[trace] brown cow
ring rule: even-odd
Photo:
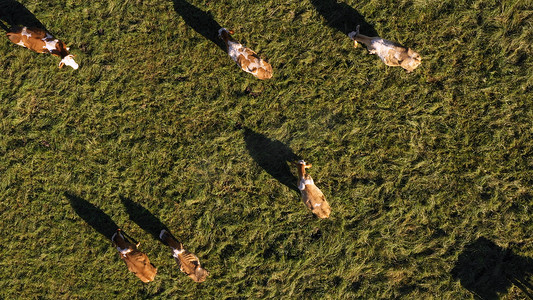
[[[74,69],[78,69],[79,65],[73,59],[74,55],[69,54],[69,48],[61,41],[54,38],[51,34],[44,30],[39,28],[17,27],[12,27],[7,34],[8,38],[14,43],[32,50],[39,53],[48,53],[61,58],[61,62],[59,64],[59,68],[61,68],[65,65],[72,67]]]
[[[139,244],[136,245],[127,240],[122,233],[119,228],[116,233],[112,236],[112,240],[114,244],[119,252],[119,256],[126,264],[129,270],[135,274],[139,278],[146,283],[154,280],[157,272],[157,268],[152,264],[150,262],[146,254],[138,250],[137,247]]]
[[[417,68],[421,63],[421,56],[411,49],[394,42],[378,37],[369,37],[359,33],[359,26],[357,26],[356,31],[351,32],[347,35],[354,41],[354,46],[357,47],[357,41],[365,44],[370,54],[377,54],[386,65],[391,66],[400,66],[410,72]]]
[[[170,233],[163,229],[160,234],[160,239],[166,244],[172,248],[173,256],[180,267],[180,270],[186,274],[196,282],[203,282],[209,274],[206,270],[201,267],[198,257],[184,249],[182,244],[177,241]]]
[[[272,77],[272,68],[270,64],[260,58],[255,52],[239,43],[232,38],[233,31],[229,31],[222,27],[219,31],[219,37],[225,42],[229,56],[241,67],[244,71],[252,74],[259,79],[268,79]]]
[[[306,164],[305,160],[301,160],[296,164],[298,171],[298,187],[301,193],[302,199],[304,203],[314,214],[320,218],[328,218],[330,214],[331,209],[322,192],[316,186],[311,176],[306,173],[305,169],[311,167],[311,164]]]

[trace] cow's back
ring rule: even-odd
[[[14,43],[21,46],[26,47],[36,52],[41,53],[47,53],[50,51],[46,47],[45,38],[54,38],[44,30],[39,28],[35,28],[21,27],[16,26],[11,28],[7,35],[10,40]]]
[[[305,184],[305,189],[301,191],[303,203],[316,215],[320,218],[328,218],[331,212],[331,209],[328,202],[326,200],[324,195],[320,189],[313,183],[311,184]],[[311,176],[307,175],[308,179]]]
[[[132,272],[144,282],[148,282],[153,281],[155,277],[157,272],[157,268],[152,264],[151,264],[147,255],[142,252],[137,250],[133,250],[132,252],[126,254],[126,256],[121,256],[125,262],[129,270]]]
[[[21,35],[16,33],[10,32],[9,32],[6,34],[10,41],[14,43],[15,44],[25,47],[26,47],[22,42]]]

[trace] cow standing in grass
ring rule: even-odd
[[[139,278],[146,283],[154,280],[157,272],[157,268],[152,264],[150,262],[146,254],[138,250],[137,248],[139,244],[136,245],[127,240],[119,229],[112,237],[112,240],[117,249],[119,253],[120,258],[125,262],[129,270],[135,274]]]
[[[15,26],[11,28],[7,33],[8,38],[14,43],[32,50],[39,53],[49,53],[62,59],[59,64],[59,68],[61,68],[65,65],[72,67],[74,69],[78,69],[79,65],[74,60],[74,55],[69,54],[69,48],[61,41],[55,38],[48,32],[40,28],[22,27]]]
[[[323,219],[329,217],[331,209],[328,203],[325,198],[324,194],[316,186],[311,176],[307,174],[305,169],[311,167],[311,164],[307,164],[304,160],[301,160],[296,164],[298,172],[298,188],[301,192],[302,200],[307,207],[318,217]]]
[[[351,32],[347,35],[354,41],[354,46],[357,47],[357,41],[365,44],[370,54],[377,54],[386,65],[391,66],[400,66],[410,72],[417,68],[421,62],[421,56],[411,49],[394,42],[378,37],[369,37],[359,33],[359,26],[357,26],[356,31]]]
[[[270,64],[260,58],[255,52],[250,49],[245,47],[241,44],[234,40],[230,35],[234,33],[224,28],[219,29],[219,37],[225,42],[229,56],[241,67],[244,71],[252,74],[259,79],[268,79],[272,77],[272,68]]]
[[[202,268],[200,263],[198,257],[184,249],[183,245],[176,240],[170,233],[163,229],[160,234],[160,238],[163,242],[165,244],[171,247],[173,256],[180,267],[180,270],[186,274],[192,279],[196,282],[203,282],[209,274],[206,270]]]

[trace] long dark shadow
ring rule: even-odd
[[[162,229],[166,229],[169,233],[171,231],[156,217],[140,204],[134,202],[130,199],[122,196],[120,196],[121,201],[125,207],[131,221],[135,222],[141,228],[152,235],[156,240],[160,240],[159,236]]]
[[[0,18],[3,29],[7,30],[5,26],[2,22],[6,23],[10,26],[20,26],[35,27],[40,28],[46,30],[45,26],[38,20],[36,16],[32,13],[23,5],[17,1],[13,0],[0,0]]]
[[[337,0],[310,0],[315,7],[318,13],[322,15],[326,20],[328,25],[333,28],[347,35],[351,32],[356,30],[356,26],[360,24],[360,32],[365,35],[370,36],[379,36],[373,26],[369,24],[359,12],[350,6],[344,3],[338,3]]]
[[[183,18],[185,22],[197,32],[218,46],[224,51],[226,51],[226,47],[224,43],[218,36],[218,31],[221,27],[213,18],[209,13],[205,12],[191,4],[183,0],[173,0],[174,10]]]
[[[499,294],[507,292],[511,285],[515,284],[529,299],[533,299],[531,293],[532,293],[530,279],[533,274],[533,259],[514,254],[511,250],[500,247],[488,239],[482,237],[467,246],[459,256],[456,264],[451,273],[454,278],[459,280],[462,286],[470,291],[477,297],[481,299],[492,300],[500,299]]]
[[[292,173],[289,167],[288,163],[297,161],[300,159],[288,146],[277,140],[271,139],[246,127],[244,129],[244,138],[246,145],[248,151],[254,160],[268,173],[281,183],[293,190],[299,193],[299,191],[296,185],[297,178]]]
[[[76,213],[88,224],[101,234],[107,238],[111,239],[112,236],[119,228],[115,222],[106,214],[100,209],[95,206],[89,202],[69,192],[65,192],[64,195],[69,200],[70,204]]]

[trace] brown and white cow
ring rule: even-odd
[[[40,28],[16,27],[12,27],[7,34],[8,38],[14,43],[32,50],[39,53],[48,53],[60,57],[61,61],[59,64],[59,69],[65,65],[72,67],[74,69],[78,69],[79,65],[74,60],[74,55],[69,54],[69,49],[65,44],[65,43],[55,38],[48,32]]]
[[[357,47],[357,41],[365,44],[370,54],[377,54],[386,65],[391,66],[400,66],[410,72],[417,68],[421,63],[421,56],[411,49],[394,42],[378,37],[369,37],[359,33],[359,26],[357,26],[356,31],[351,32],[347,35],[354,41],[354,46]]]
[[[255,52],[236,41],[230,36],[234,31],[230,31],[222,27],[219,31],[219,37],[225,42],[229,56],[241,67],[244,71],[252,74],[259,79],[268,79],[272,77],[272,68],[270,64],[260,58]]]
[[[160,234],[160,239],[166,244],[171,247],[173,256],[180,267],[180,270],[186,274],[192,279],[196,282],[203,282],[209,274],[206,270],[202,268],[200,263],[198,257],[184,249],[182,244],[177,241],[170,233],[163,229]]]
[[[138,250],[137,248],[139,244],[135,245],[125,238],[120,229],[112,236],[112,240],[117,249],[119,253],[120,258],[125,262],[127,266],[129,271],[133,272],[136,276],[146,283],[154,280],[157,272],[157,268],[152,264],[150,262],[146,254]]]
[[[314,183],[312,177],[308,174],[306,174],[306,168],[310,168],[312,165],[307,163],[303,160],[301,160],[296,164],[298,172],[298,188],[301,192],[302,200],[307,207],[318,217],[323,219],[329,217],[331,209],[323,194]]]

